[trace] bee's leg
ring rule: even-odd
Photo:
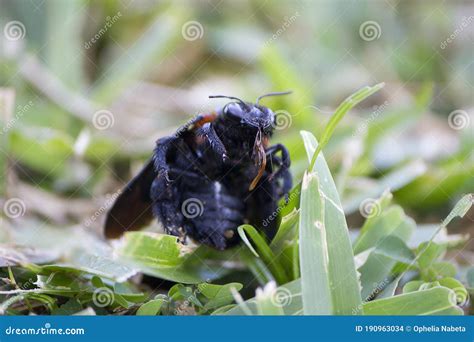
[[[180,228],[183,228],[183,220],[184,218],[180,210],[178,187],[174,184],[168,182],[164,176],[157,176],[152,184],[150,193],[152,200],[153,213],[163,225],[166,233],[177,236],[181,236]]]
[[[282,179],[283,183],[280,193],[288,198],[288,194],[292,187],[292,178],[289,169],[291,162],[290,158],[289,153],[285,146],[281,144],[276,144],[276,145],[269,147],[266,152],[268,158],[269,156],[270,162],[266,164],[269,165],[270,171],[271,173],[269,177],[270,180],[275,179],[277,180]],[[274,172],[274,165],[279,166],[279,168]],[[279,152],[281,152],[281,158],[276,155]]]
[[[202,127],[197,130],[197,135],[205,136],[209,142],[211,148],[219,159],[220,157],[224,163],[227,159],[227,154],[226,149],[221,140],[217,134],[211,123],[205,123]]]
[[[163,176],[168,185],[171,181],[169,177],[169,168],[166,158],[169,150],[176,147],[174,145],[180,138],[173,136],[161,138],[157,140],[153,158],[154,166],[155,170],[158,174],[158,176]]]

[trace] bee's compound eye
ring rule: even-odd
[[[238,104],[234,103],[230,103],[226,105],[223,110],[224,115],[226,115],[232,117],[241,118],[242,116],[242,110],[240,106]]]
[[[223,113],[223,114],[227,115],[229,114],[229,110],[228,105],[225,105],[222,111]]]

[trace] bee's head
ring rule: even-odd
[[[260,96],[255,103],[245,102],[238,98],[229,96],[220,95],[210,96],[210,98],[227,98],[235,100],[237,102],[231,102],[224,106],[222,113],[225,119],[235,123],[242,127],[242,128],[255,133],[260,132],[267,136],[271,135],[275,126],[275,115],[273,111],[267,107],[263,106],[259,104],[260,99],[270,96],[289,94],[291,92],[281,92],[277,93],[271,93]]]

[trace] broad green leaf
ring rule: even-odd
[[[392,197],[389,192],[385,192],[381,198],[372,202],[371,212],[365,222],[353,246],[355,255],[358,255],[366,251],[370,252],[365,263],[358,269],[360,276],[362,298],[366,300],[371,298],[373,295],[381,293],[391,282],[391,277],[392,270],[398,262],[408,264],[412,262],[414,258],[413,254],[406,244],[410,237],[416,226],[414,221],[405,215],[404,211],[399,206],[388,206]]]
[[[161,299],[154,299],[147,302],[140,306],[136,313],[137,316],[153,316],[158,314],[165,300]]]
[[[211,264],[207,264],[202,258],[192,258],[193,253],[197,253],[197,250],[194,251],[178,242],[177,237],[167,235],[148,232],[130,232],[125,234],[122,244],[115,251],[118,257],[129,266],[149,275],[169,280],[188,284],[199,283],[214,278],[226,270]]]
[[[210,314],[212,315],[224,315],[232,309],[236,307],[236,304],[231,304],[229,305],[223,306],[217,309]]]
[[[380,299],[365,303],[363,307],[365,315],[462,315],[463,311],[452,302],[453,293],[450,289],[438,286],[427,290],[412,292],[388,298]]]
[[[208,299],[208,302],[203,306],[207,310],[216,309],[220,307],[225,306],[233,302],[233,296],[231,290],[233,287],[236,291],[240,291],[242,289],[243,285],[239,283],[231,283],[223,285],[219,285],[204,283],[198,285],[198,292],[200,293]]]
[[[301,276],[303,284],[303,300],[305,304],[305,313],[334,314],[350,314],[361,306],[360,290],[355,267],[354,256],[351,245],[347,225],[335,184],[323,155],[319,155],[316,160],[315,167],[306,174],[302,186],[300,210],[300,254]],[[308,155],[317,148],[317,141],[311,133],[302,131],[302,135]],[[310,302],[305,302],[306,298]]]
[[[393,206],[378,215],[370,218],[366,221],[361,230],[360,234],[354,243],[354,253],[358,254],[367,249],[373,247],[375,247],[388,236],[392,235],[401,239],[407,242],[415,227],[414,221],[406,216],[401,208],[397,206]]]
[[[83,308],[79,301],[75,298],[71,298],[65,303],[58,308],[53,310],[50,315],[73,315],[81,311]]]
[[[380,242],[375,248],[374,253],[390,258],[396,261],[408,264],[413,261],[415,256],[413,252],[409,249],[405,242],[398,237],[394,235],[389,235]]]
[[[414,258],[414,254],[412,252],[401,239],[393,235],[389,235],[380,242],[371,252],[364,265],[358,269],[360,276],[362,298],[366,300],[370,299],[374,295],[378,295],[384,291],[386,287],[390,285],[392,276],[392,270],[398,262],[405,264],[408,264],[412,262]]]
[[[72,255],[70,260],[73,266],[77,268],[78,270],[112,279],[118,282],[123,282],[137,273],[137,270],[129,267],[112,259],[112,258],[105,256],[89,254],[81,251],[75,251]]]
[[[458,280],[454,278],[450,277],[446,277],[446,278],[439,279],[438,281],[440,285],[450,289],[453,290],[455,299],[457,304],[462,305],[466,304],[469,298],[469,295],[467,290],[462,283]]]
[[[138,270],[112,259],[111,257],[89,254],[83,251],[75,250],[69,256],[69,263],[61,263],[41,265],[40,266],[31,264],[27,265],[28,268],[36,272],[44,274],[48,274],[56,272],[64,272],[76,274],[86,273],[114,280],[118,282],[122,282],[127,280],[138,272]]]
[[[425,282],[421,280],[416,280],[406,283],[403,287],[403,293],[408,293],[418,291],[420,288]]]
[[[447,261],[443,261],[439,262],[436,262],[431,265],[431,268],[436,279],[447,277],[455,277],[457,273],[457,269],[455,265],[451,262]]]
[[[417,259],[420,269],[428,269],[436,259],[437,259],[446,251],[446,247],[433,242],[425,242],[420,244],[417,250],[418,257]]]

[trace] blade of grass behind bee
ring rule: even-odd
[[[244,224],[238,227],[238,232],[240,236],[244,242],[249,248],[257,257],[261,257],[272,273],[279,284],[283,284],[289,281],[288,277],[285,271],[280,264],[276,261],[276,257],[264,239],[257,231],[253,226]],[[254,243],[256,248],[256,251],[246,236],[248,234]],[[258,250],[259,254],[256,254]]]
[[[316,151],[313,155],[310,165],[309,170],[312,170],[316,161],[317,157],[321,150],[325,147],[332,135],[337,125],[347,112],[359,103],[382,88],[384,87],[384,83],[380,83],[372,87],[368,86],[361,89],[347,98],[341,103],[332,116],[325,128],[318,145]]]

